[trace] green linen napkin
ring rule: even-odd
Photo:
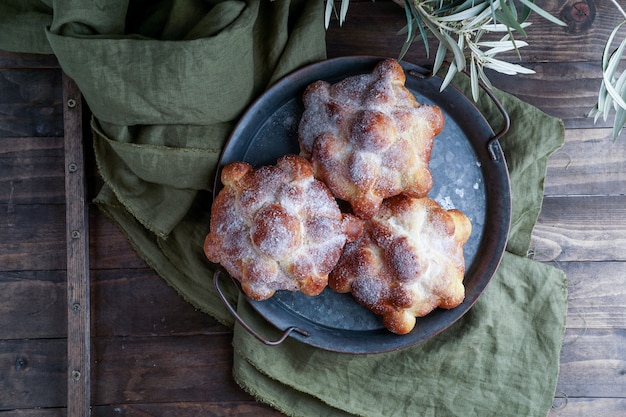
[[[29,0],[18,2],[0,0],[0,49],[22,52],[54,52],[64,70],[77,82],[94,115],[92,122],[96,160],[106,184],[96,198],[97,205],[119,225],[139,254],[190,303],[231,327],[235,322],[216,295],[211,282],[213,267],[204,257],[201,245],[208,230],[211,188],[219,154],[234,123],[251,101],[278,79],[302,65],[324,59],[325,51],[322,2],[299,0],[202,1],[198,0],[139,1]],[[513,219],[510,238],[500,268],[476,305],[454,326],[429,341],[401,351],[375,355],[354,356],[317,350],[290,339],[278,347],[266,347],[235,325],[234,378],[255,397],[292,416],[543,416],[549,411],[555,387],[566,312],[566,286],[563,272],[526,258],[532,231],[541,207],[547,158],[563,143],[563,123],[498,90],[497,95],[512,118],[513,126],[501,143],[506,155],[512,183]],[[271,334],[273,329],[252,312],[242,296],[231,289],[227,296],[249,323]],[[477,105],[497,131],[501,122],[499,113],[487,98]],[[454,83],[467,93],[467,80],[461,75]]]

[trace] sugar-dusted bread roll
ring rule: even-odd
[[[334,84],[323,81],[317,81],[308,86],[303,95],[304,109],[298,132],[301,155],[312,161],[316,177],[325,182],[336,197],[348,201],[354,213],[362,218],[370,218],[376,213],[383,199],[400,194],[416,197],[425,197],[432,187],[432,176],[428,167],[434,138],[443,129],[444,119],[441,110],[437,107],[418,103],[413,95],[405,86],[405,72],[396,60],[382,60],[371,73],[353,76]]]
[[[213,201],[209,233],[205,239],[204,250],[208,259],[222,265],[228,273],[240,282],[244,293],[256,300],[268,299],[277,290],[300,291],[307,295],[318,295],[327,285],[329,273],[336,264],[346,242],[356,239],[362,231],[362,221],[354,216],[341,213],[337,203],[326,186],[314,178],[310,161],[295,155],[288,155],[281,158],[275,166],[265,166],[255,170],[245,162],[234,162],[224,167],[221,176],[224,187]]]
[[[447,309],[456,307],[464,300],[465,292],[463,282],[465,267],[463,248],[471,233],[471,222],[460,210],[444,210],[435,201],[428,198],[412,198],[404,196],[397,196],[386,200],[377,214],[364,224],[364,231],[360,238],[346,246],[338,264],[329,276],[329,286],[339,292],[345,293],[350,292],[357,301],[377,314],[382,315],[385,327],[396,334],[406,334],[414,328],[417,317],[425,316],[438,306]]]

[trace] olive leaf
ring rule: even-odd
[[[601,62],[602,74],[602,82],[598,92],[598,99],[594,108],[590,111],[589,116],[593,116],[596,123],[601,116],[605,121],[609,118],[610,109],[615,109],[615,114],[612,131],[612,139],[615,141],[623,129],[626,124],[626,69],[618,76],[618,71],[619,65],[625,55],[626,47],[626,37],[622,40],[616,49],[611,49],[621,27],[626,23],[626,19],[614,28],[610,35],[604,48]]]

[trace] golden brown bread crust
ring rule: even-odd
[[[336,264],[346,242],[356,239],[362,230],[361,220],[354,216],[342,214],[336,201],[323,183],[314,179],[312,166],[306,159],[293,155],[281,157],[275,166],[265,166],[255,170],[246,162],[235,162],[223,167],[221,178],[224,187],[213,202],[210,225],[210,232],[205,239],[204,250],[208,259],[222,265],[228,273],[240,282],[244,293],[256,300],[268,299],[277,290],[300,291],[307,295],[317,295],[326,287],[329,273]]]
[[[435,201],[428,198],[412,198],[404,196],[396,196],[384,201],[380,210],[375,216],[364,224],[364,231],[359,239],[346,245],[342,256],[329,278],[329,286],[340,293],[351,292],[355,299],[375,313],[383,316],[384,326],[396,334],[406,334],[414,328],[417,317],[425,316],[437,307],[449,309],[457,306],[463,301],[465,294],[463,283],[465,268],[463,248],[471,233],[471,222],[460,210],[444,210]]]
[[[301,155],[312,161],[316,177],[325,182],[336,197],[350,202],[354,214],[366,219],[376,213],[383,199],[402,193],[414,197],[425,197],[432,187],[432,176],[428,167],[434,138],[443,129],[444,121],[443,115],[439,107],[420,104],[405,86],[405,74],[398,61],[388,59],[380,62],[371,73],[349,77],[333,85],[323,81],[317,81],[308,86],[303,96],[305,109],[298,130]]]

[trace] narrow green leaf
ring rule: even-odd
[[[467,27],[471,28],[475,26],[482,26],[493,17],[492,8],[486,8],[483,12],[478,15],[471,21],[463,24]],[[497,0],[491,4],[494,7],[500,7],[500,0]]]
[[[478,3],[477,5],[468,9],[452,14],[440,17],[436,19],[442,22],[452,22],[461,21],[472,18],[478,16],[481,12],[487,8],[487,4],[483,3]]]
[[[416,34],[414,29],[413,29],[409,31],[410,33],[410,37],[406,39],[401,49],[398,59],[403,59],[410,47],[414,41]],[[415,24],[417,23],[413,23],[411,24]],[[427,46],[426,49],[428,50]]]
[[[436,26],[431,22],[426,19],[422,20],[428,28],[435,36],[440,42],[444,43],[445,47],[452,52],[457,66],[459,68],[465,68],[465,58],[462,50],[450,35],[440,28]]]
[[[405,0],[405,9],[407,4],[409,5],[410,12],[413,17],[413,21],[418,27],[427,56],[430,56],[429,51],[429,45],[428,36],[424,27],[424,20],[422,19],[420,14],[416,8],[414,2],[411,0]]]
[[[616,90],[622,98],[626,100],[625,96],[626,94],[626,70],[624,71],[623,71],[618,79],[615,83],[615,88]]]
[[[626,109],[619,107],[616,112],[613,125],[612,140],[615,141],[622,131],[626,123]]]
[[[621,26],[626,23],[626,20],[619,24],[614,28],[607,41],[605,45],[605,46],[602,57],[602,66],[603,70],[607,67],[608,63],[608,61],[610,58],[612,54],[611,53],[611,47],[614,40]]]
[[[602,116],[605,121],[608,119],[609,113],[612,108],[612,104],[613,100],[611,95],[608,92],[603,82],[602,88],[603,90],[603,98],[601,102],[600,101],[602,108]]]
[[[621,43],[619,47],[612,53],[610,58],[608,61],[606,68],[603,72],[603,80],[608,93],[609,93],[615,102],[621,107],[626,109],[626,101],[622,98],[620,94],[612,83],[615,73],[621,61],[621,57],[623,56],[624,50],[626,47],[626,37]]]
[[[520,22],[526,22],[530,15],[532,11],[529,7],[523,5],[521,9],[521,11],[517,20]],[[509,5],[511,10],[516,16],[517,14],[517,10],[516,8],[513,0],[509,3]]]
[[[342,0],[340,10],[340,25],[342,25],[346,18],[350,0]]]
[[[460,0],[458,1],[440,1],[439,8],[433,11],[433,15],[441,15],[446,13],[449,11],[453,10],[457,12],[470,8],[475,6],[477,0]]]
[[[492,23],[487,23],[481,27],[481,29],[490,32],[498,33],[499,32],[510,32],[511,28],[505,24],[499,23],[494,24]],[[531,25],[531,23],[523,23],[520,25],[523,29]],[[526,36],[526,32],[524,30],[521,35]]]
[[[470,80],[472,96],[474,101],[478,101],[479,95],[479,90],[478,75],[475,62],[473,58],[470,61]]]
[[[334,1],[332,0],[326,0],[325,17],[325,28],[328,29],[330,21],[334,7]]]
[[[459,71],[456,66],[455,62],[452,62],[449,67],[446,75],[444,79],[440,88],[440,91],[443,91],[451,82],[454,77]]]
[[[440,42],[438,46],[433,65],[433,73],[437,73],[441,67],[445,59],[446,54],[448,50],[447,49],[444,44]]]
[[[512,1],[505,1],[503,8],[507,8],[507,11],[513,16],[515,20],[519,22],[523,22],[523,20],[519,20],[518,17],[518,13],[515,4],[514,0],[510,0]]]
[[[498,42],[481,42],[476,45],[483,47],[487,47],[491,48],[483,52],[488,56],[494,56],[499,53],[506,52],[513,50],[517,50],[522,47],[528,46],[528,43],[521,41],[516,41],[508,40],[510,41]]]
[[[518,0],[522,3],[536,13],[545,19],[554,23],[561,26],[568,26],[559,19],[553,16],[545,10],[540,7],[536,5],[532,1],[528,0]]]
[[[496,13],[496,17],[497,21],[505,24],[509,28],[519,32],[522,36],[526,37],[527,35],[523,28],[522,24],[518,23],[516,16],[513,15],[509,7],[506,5],[500,9]]]
[[[484,63],[484,66],[507,75],[515,75],[519,73],[526,74],[533,74],[536,72],[532,70],[517,64],[514,64],[493,58],[489,58],[489,60]]]
[[[483,82],[487,88],[493,90],[493,86],[491,82],[484,72],[484,70],[482,66],[479,66],[478,69],[479,74],[480,78]]]
[[[410,42],[411,44],[415,36],[414,33],[414,24],[413,19],[410,8],[408,7],[407,6],[407,2],[411,1],[409,0],[404,0],[404,7],[407,24],[406,26],[407,32],[407,38],[405,44]]]

